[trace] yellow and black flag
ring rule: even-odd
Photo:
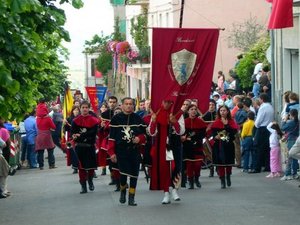
[[[71,116],[72,110],[73,105],[74,101],[71,91],[67,82],[66,81],[65,86],[63,102],[63,117],[65,121],[69,116]],[[61,149],[65,152],[67,152],[67,145],[68,139],[67,132],[64,132],[64,126],[61,131]]]
[[[63,103],[63,115],[64,119],[67,119],[71,114],[72,109],[74,100],[70,89],[68,83],[66,83],[65,86],[64,96]]]

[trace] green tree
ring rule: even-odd
[[[115,18],[114,31],[112,35],[112,38],[114,41],[121,42],[126,40],[126,34],[121,32],[120,29],[120,18],[118,17]]]
[[[260,24],[257,20],[257,17],[254,17],[250,15],[250,18],[249,18],[244,21],[240,23],[233,23],[231,28],[229,32],[229,35],[227,39],[228,43],[229,48],[235,48],[240,50],[243,52],[247,52],[262,36],[266,36],[267,34],[264,25]]]
[[[249,51],[245,53],[243,58],[241,59],[239,64],[236,69],[236,72],[240,80],[242,88],[248,88],[252,86],[251,78],[255,66],[254,61],[256,59],[263,63],[264,66],[268,66],[269,64],[266,58],[266,52],[268,48],[270,45],[270,38],[268,37],[262,37],[258,42],[249,49]]]
[[[112,56],[111,52],[108,51],[108,43],[111,39],[111,36],[104,36],[103,32],[101,32],[101,35],[94,35],[91,41],[85,41],[84,49],[85,47],[84,53],[89,54],[91,54],[98,53],[99,55],[97,59],[96,66],[98,71],[99,71],[103,74],[105,81],[106,86],[108,81],[107,78],[108,74],[107,76],[108,71],[112,69]]]
[[[147,7],[143,7],[142,9],[142,13],[135,18],[132,18],[131,21],[131,28],[130,33],[132,36],[136,45],[138,48],[139,49],[141,58],[149,58],[150,56],[150,48],[148,42],[148,27],[147,29],[148,23],[148,11]]]
[[[61,45],[62,40],[66,41],[70,41],[69,33],[63,27],[66,20],[64,11],[56,6],[55,0],[1,0],[0,9],[0,115],[7,119],[23,117],[24,113],[32,110],[39,98],[43,97],[49,100],[54,98],[63,91],[64,82],[67,76],[64,64],[64,60],[68,53],[65,48]],[[81,0],[62,0],[58,3],[71,3],[76,9],[84,6]]]

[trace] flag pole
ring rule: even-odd
[[[180,15],[179,28],[182,28],[183,21],[184,9],[185,0],[181,0],[181,4]]]

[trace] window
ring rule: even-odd
[[[91,76],[94,77],[95,77],[96,64],[96,60],[98,59],[92,58],[91,61]]]

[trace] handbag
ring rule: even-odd
[[[166,161],[170,161],[174,160],[174,158],[173,151],[171,150],[166,149]]]

